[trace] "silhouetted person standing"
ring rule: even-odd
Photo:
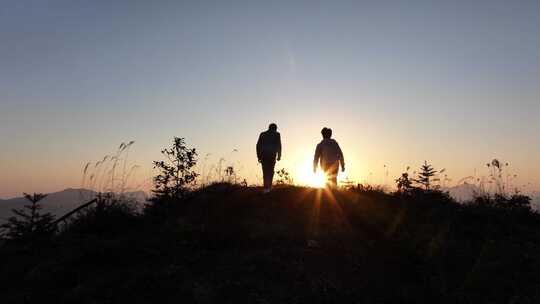
[[[329,185],[333,187],[337,186],[337,178],[339,169],[339,165],[341,164],[342,172],[345,171],[345,166],[343,154],[337,142],[333,139],[331,139],[332,134],[332,130],[328,128],[323,128],[321,132],[323,139],[317,146],[316,148],[313,165],[314,173],[318,169],[319,163],[327,178]]]
[[[264,193],[267,193],[271,191],[272,184],[276,159],[278,162],[281,158],[281,140],[280,135],[277,131],[277,125],[273,123],[269,125],[268,130],[260,134],[256,147],[258,160],[262,165],[264,184]]]

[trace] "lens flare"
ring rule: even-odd
[[[309,172],[311,173],[307,178],[307,186],[315,188],[323,188],[325,187],[327,178],[326,177],[322,170],[318,170],[317,173]]]
[[[316,173],[313,172],[312,163],[308,160],[296,168],[296,179],[298,180],[298,184],[301,185],[316,188],[324,188],[326,184],[327,179],[323,171],[319,169]]]

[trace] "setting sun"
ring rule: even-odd
[[[310,187],[317,188],[322,188],[325,186],[326,182],[326,177],[324,173],[320,170],[318,170],[316,174],[310,171],[308,175],[306,175],[305,184]]]
[[[297,167],[295,172],[296,176],[296,181],[297,179],[299,185],[303,185],[316,188],[323,188],[326,183],[326,177],[323,171],[318,169],[316,173],[313,172],[312,161],[310,157],[306,156],[302,164]]]

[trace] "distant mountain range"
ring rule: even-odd
[[[98,193],[94,191],[85,189],[72,189],[70,188],[62,191],[48,194],[40,203],[43,208],[40,212],[49,212],[58,217],[95,198]],[[16,198],[8,199],[6,200],[0,199],[0,223],[3,223],[8,218],[13,215],[11,209],[21,209],[25,205],[31,203],[23,197],[18,197]],[[126,196],[133,199],[139,203],[145,202],[147,198],[147,194],[141,190],[136,192],[132,192],[126,193]]]
[[[452,198],[459,202],[464,202],[472,200],[474,197],[481,193],[481,189],[477,186],[472,184],[465,183],[456,186],[443,189],[443,191],[445,191],[449,193]]]
[[[531,194],[532,201],[531,202],[532,208],[536,210],[540,210],[540,192],[536,191]]]
[[[481,193],[481,189],[476,185],[464,183],[464,184],[459,185],[452,187],[444,189],[443,190],[448,192],[452,198],[459,202],[466,202],[472,200],[476,195]],[[527,194],[531,199],[531,205],[532,209],[540,211],[540,192],[536,191],[531,193]]]

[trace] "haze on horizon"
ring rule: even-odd
[[[152,175],[151,161],[159,159],[161,149],[169,145],[173,136],[183,137],[212,163],[223,157],[234,164],[249,183],[261,182],[254,149],[258,134],[271,122],[277,123],[283,139],[283,159],[275,168],[287,168],[300,183],[309,168],[322,126],[331,127],[344,152],[348,177],[359,182],[389,183],[409,166],[416,168],[426,159],[439,169],[445,167],[453,181],[472,174],[487,175],[485,164],[495,157],[510,163],[510,169],[519,176],[516,185],[529,184],[527,190],[540,190],[540,2],[534,1],[405,1],[398,3],[387,1],[161,1],[18,1],[4,1],[0,7],[0,198],[18,196],[23,192],[48,192],[80,186],[83,166],[115,151],[121,142],[136,140],[129,158],[141,167],[136,179],[148,181]]]

